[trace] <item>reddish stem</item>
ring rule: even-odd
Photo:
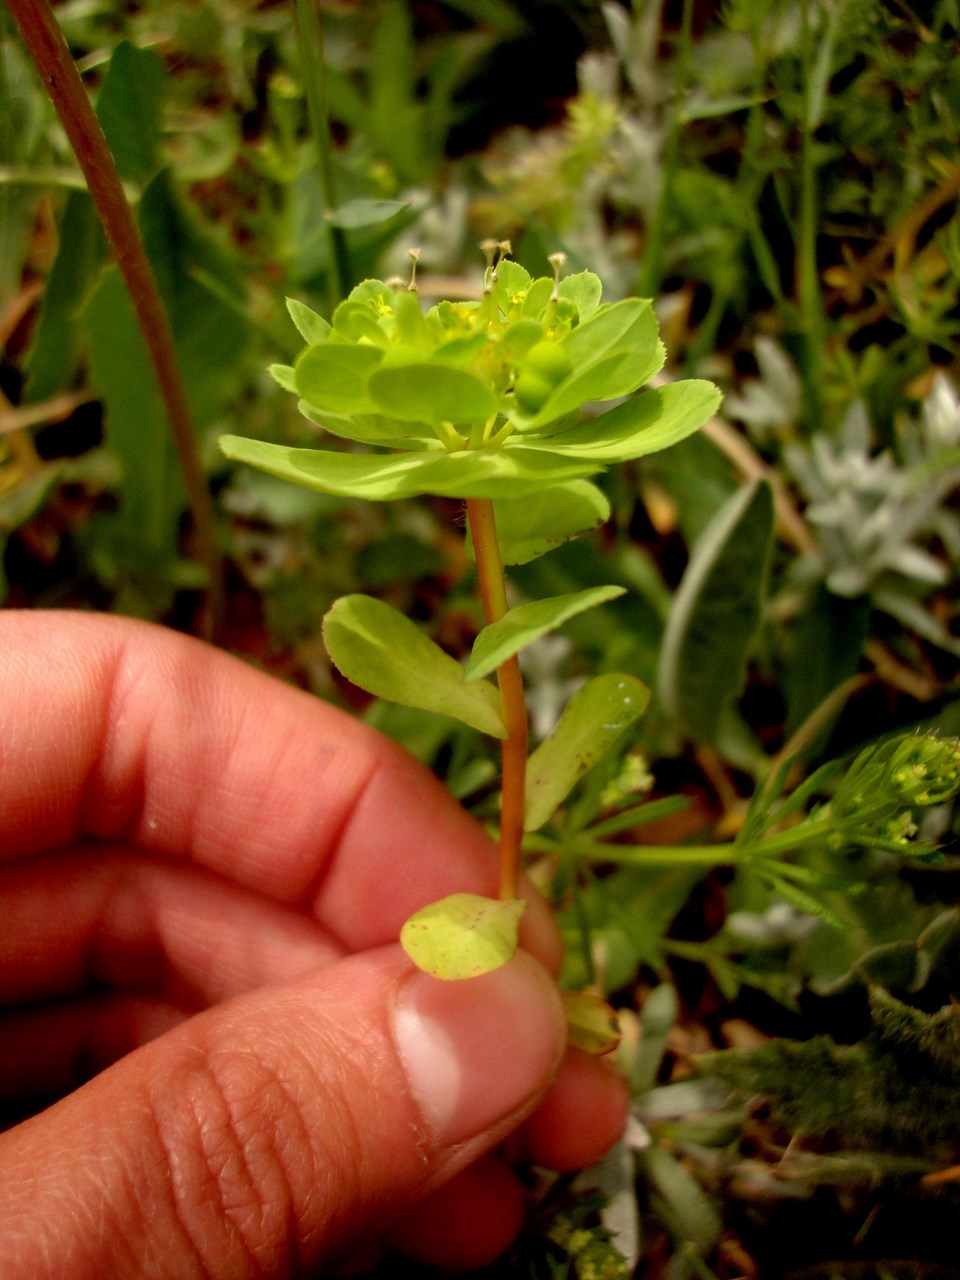
[[[501,814],[500,835],[500,899],[512,899],[518,897],[520,860],[523,832],[528,733],[526,706],[518,658],[514,655],[496,669],[507,735],[502,744]],[[504,572],[496,530],[492,501],[487,499],[467,500],[467,510],[477,563],[479,583],[485,616],[488,624],[498,621],[507,611]]]

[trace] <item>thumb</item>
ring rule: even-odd
[[[0,1137],[0,1247],[5,1280],[105,1280],[135,1275],[143,1280],[226,1280],[254,1275],[275,1280],[330,1262],[375,1239],[398,1213],[491,1147],[535,1108],[563,1054],[564,1028],[557,994],[545,971],[523,952],[497,972],[463,982],[444,983],[412,970],[397,947],[347,959],[282,987],[264,988],[203,1013],[118,1062],[67,1099]]]

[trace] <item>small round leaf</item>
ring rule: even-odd
[[[493,971],[507,963],[516,952],[519,923],[526,905],[523,899],[497,900],[470,893],[456,893],[423,908],[408,919],[401,931],[400,942],[410,959],[422,970],[432,976],[446,980],[456,980],[474,977]]]
[[[621,1034],[616,1011],[599,996],[591,992],[561,990],[561,996],[567,1018],[568,1030],[568,1041],[571,1046],[592,1055],[601,1056],[613,1051],[619,1043]]]

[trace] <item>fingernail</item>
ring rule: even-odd
[[[412,1091],[426,1123],[438,1145],[453,1145],[480,1134],[519,1111],[523,1104],[543,1090],[562,1056],[565,1035],[563,1017],[555,987],[542,967],[522,951],[498,971],[468,980],[445,982],[416,971],[400,989],[393,1013],[394,1034]]]

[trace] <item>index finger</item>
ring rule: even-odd
[[[424,767],[394,744],[347,714],[188,637],[132,620],[71,612],[0,612],[0,857],[11,858],[67,846],[88,836],[106,839],[166,857],[187,859],[280,901],[306,907],[354,949],[393,940],[406,917],[425,903],[452,891],[496,892],[496,856],[489,839]],[[540,903],[530,914],[538,952],[547,963],[556,959],[557,938]]]

